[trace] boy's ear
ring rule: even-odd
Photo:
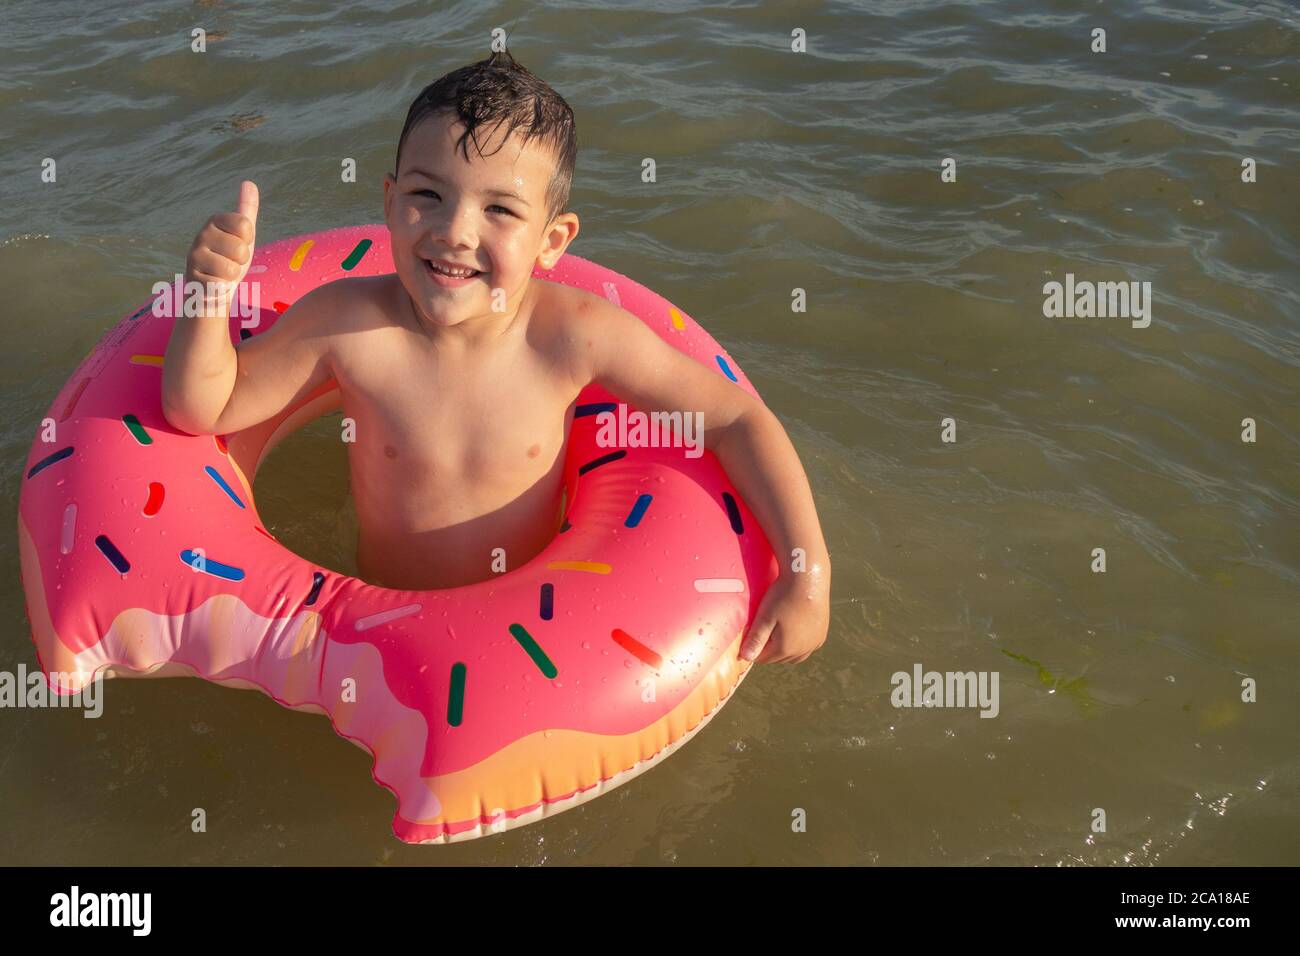
[[[388,222],[390,213],[392,189],[395,184],[395,179],[391,173],[385,173],[383,180],[383,205],[384,221]]]
[[[556,216],[547,228],[542,241],[542,249],[538,257],[538,264],[545,270],[550,270],[564,253],[567,247],[580,232],[580,222],[576,213],[563,213]]]

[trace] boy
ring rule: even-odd
[[[263,422],[332,379],[345,414],[356,422],[356,441],[348,444],[352,493],[359,523],[357,562],[364,579],[384,587],[410,589],[450,588],[488,578],[492,548],[503,548],[515,567],[539,553],[552,537],[561,491],[565,443],[579,391],[594,381],[641,411],[702,411],[705,439],[764,528],[782,567],[748,632],[742,655],[764,662],[801,662],[825,641],[829,620],[830,564],[808,484],[790,440],[773,414],[738,386],[669,346],[634,316],[596,295],[530,277],[535,266],[551,269],[580,230],[577,214],[565,212],[576,156],[573,113],[562,97],[507,55],[495,54],[432,83],[412,103],[398,145],[396,171],[384,177],[384,209],[396,274],[340,279],[305,294],[266,332],[233,346],[228,333],[229,297],[251,263],[259,198],[255,184],[242,182],[237,213],[216,213],[200,231],[188,255],[186,278],[211,290],[200,317],[177,319],[163,362],[163,412],[171,425],[190,434],[226,434]],[[795,546],[806,552],[806,571],[787,570]]]

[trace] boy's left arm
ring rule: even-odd
[[[658,411],[702,412],[705,447],[714,452],[727,474],[761,524],[776,555],[781,572],[764,597],[742,645],[742,657],[760,662],[802,662],[826,640],[829,623],[830,562],[808,480],[785,429],[763,403],[729,380],[664,342],[638,318],[596,295],[581,296],[565,335],[566,361],[579,388],[594,381],[631,406],[647,413]],[[804,570],[793,571],[792,552],[802,548]]]

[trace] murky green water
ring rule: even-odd
[[[0,670],[35,665],[20,589],[15,524],[21,466],[45,409],[81,357],[158,280],[180,270],[193,232],[250,177],[261,186],[260,239],[381,219],[381,185],[410,97],[438,74],[485,54],[490,29],[512,25],[512,51],[565,95],[577,113],[581,149],[573,199],[584,228],[573,249],[656,289],[698,317],[740,362],[788,429],[810,474],[834,560],[834,614],[829,644],[805,666],[760,668],[705,731],[661,766],[603,798],[535,826],[448,848],[406,848],[389,835],[392,797],[369,781],[369,758],[315,717],[287,712],[263,697],[190,680],[111,682],[101,720],[66,711],[0,710],[0,863],[714,863],[815,864],[1300,863],[1300,533],[1300,291],[1297,287],[1300,17],[1291,3],[889,2],[878,3],[646,4],[640,13],[588,4],[102,2],[102,12],[23,0],[8,5],[0,49],[0,241],[3,488],[10,530],[0,544]],[[256,490],[268,525],[305,555],[350,570],[345,455],[329,418],[290,439],[265,465]],[[1000,673],[1000,713],[892,707],[890,676],[923,668]],[[1043,284],[1075,279],[1151,282],[1153,320],[1043,317]],[[188,50],[193,27],[222,34],[202,56]],[[208,810],[208,834],[189,833],[194,806]],[[342,158],[357,159],[358,183],[339,182]],[[807,31],[809,53],[788,52],[793,28]],[[1090,53],[1092,28],[1106,28],[1108,53]],[[58,183],[40,183],[45,156],[58,159]],[[639,182],[645,156],[658,161],[658,183]],[[794,287],[807,289],[807,313],[790,312]],[[1243,677],[1258,681],[1258,702],[1241,702]],[[1107,573],[1090,572],[1093,548],[1106,548]],[[807,811],[807,833],[790,832],[794,808]],[[941,442],[941,419],[955,419],[956,443]],[[1257,441],[1242,443],[1242,418],[1256,420]],[[1245,157],[1257,161],[1257,182],[1240,181]],[[1106,810],[1107,832],[1091,832],[1094,808]],[[946,157],[956,159],[956,183],[939,178]]]

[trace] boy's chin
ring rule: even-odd
[[[471,314],[464,311],[462,307],[455,306],[436,297],[426,301],[423,311],[425,320],[432,325],[443,328],[450,328],[462,324],[470,318]]]

